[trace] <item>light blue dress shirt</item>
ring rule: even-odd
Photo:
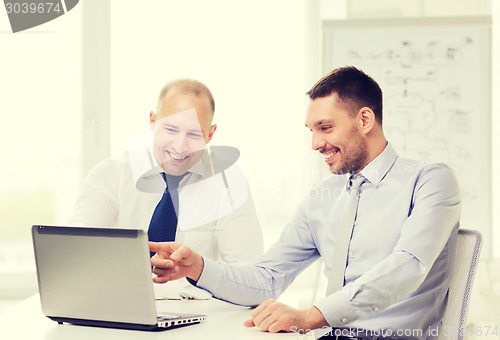
[[[388,334],[412,334],[407,338],[432,339],[446,307],[449,278],[453,261],[460,214],[460,200],[459,185],[452,171],[444,164],[427,164],[399,157],[389,143],[385,150],[360,172],[367,179],[361,187],[359,204],[348,253],[348,262],[345,272],[345,287],[314,304],[332,327],[351,327],[373,330],[383,330]],[[280,238],[254,266],[235,266],[220,264],[205,258],[204,270],[197,285],[208,290],[221,299],[244,305],[257,305],[269,298],[277,298],[305,267],[321,256],[325,264],[325,275],[329,277],[336,240],[336,232],[348,195],[346,186],[349,175],[331,175],[314,186],[308,195],[299,206],[292,220],[284,229]]]

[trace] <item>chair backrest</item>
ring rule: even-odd
[[[465,339],[467,323],[467,314],[472,290],[472,286],[478,262],[482,244],[482,236],[480,232],[473,230],[459,229],[458,233],[455,262],[450,281],[448,303],[443,319],[439,339],[441,340],[446,339],[461,340]]]

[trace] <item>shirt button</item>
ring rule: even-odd
[[[341,320],[341,323],[346,323],[347,322],[347,318],[345,317],[344,316]]]
[[[373,310],[374,312],[378,312],[379,311],[379,307],[374,307]]]
[[[354,257],[354,253],[350,252],[352,253],[349,253],[349,258],[353,259]]]

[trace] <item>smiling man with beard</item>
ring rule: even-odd
[[[184,277],[222,299],[244,305],[259,305],[244,326],[257,327],[265,331],[301,333],[313,329],[321,329],[326,337],[337,339],[435,339],[447,304],[449,280],[453,264],[460,213],[459,185],[451,169],[443,164],[427,164],[400,157],[384,135],[382,127],[382,91],[373,79],[355,67],[348,66],[336,69],[318,81],[308,93],[310,99],[305,124],[312,134],[312,148],[321,153],[332,174],[315,185],[300,205],[279,239],[256,264],[239,266],[217,263],[178,243],[150,243],[150,250],[157,252],[152,261],[155,282],[160,283]],[[306,309],[298,310],[275,300],[305,268],[321,257],[325,265],[325,274],[329,280],[327,295]]]

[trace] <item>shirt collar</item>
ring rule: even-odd
[[[204,178],[206,178],[211,177],[214,173],[213,166],[213,162],[211,149],[208,145],[205,149],[201,159],[190,168],[188,172],[197,174]]]
[[[386,175],[391,168],[395,162],[398,156],[396,152],[390,143],[388,143],[382,153],[380,154],[372,161],[359,172],[372,184],[377,187]]]

